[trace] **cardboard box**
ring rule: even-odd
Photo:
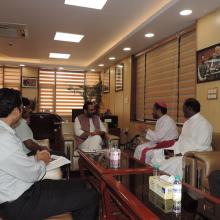
[[[173,197],[173,185],[160,179],[159,176],[150,176],[149,179],[149,186],[150,190],[151,190],[161,197],[162,198],[166,200],[168,199],[172,199]]]

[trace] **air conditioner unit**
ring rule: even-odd
[[[9,23],[0,23],[0,38],[18,38],[18,39],[20,38],[27,39],[28,37],[27,25],[23,24]]]

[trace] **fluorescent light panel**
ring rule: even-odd
[[[65,3],[64,4],[68,5],[72,5],[82,7],[97,9],[101,10],[104,6],[106,4],[107,0],[65,0]]]
[[[63,59],[69,59],[70,58],[70,54],[56,53],[49,53],[49,58]]]
[[[54,39],[55,40],[61,41],[72,42],[79,43],[84,36],[85,35],[72,34],[70,33],[56,32]]]

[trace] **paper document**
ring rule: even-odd
[[[49,171],[57,168],[67,164],[71,163],[71,161],[64,157],[63,156],[51,155],[51,157],[52,161],[46,166],[46,171]]]

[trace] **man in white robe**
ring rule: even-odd
[[[150,165],[158,164],[160,165],[160,169],[170,174],[174,175],[178,175],[182,178],[182,160],[183,156],[186,152],[193,151],[208,151],[212,150],[211,144],[212,138],[212,127],[210,123],[200,114],[200,104],[197,100],[193,98],[188,98],[190,99],[185,100],[183,108],[184,116],[187,120],[185,122],[183,126],[182,131],[177,142],[170,148],[168,150],[173,150],[173,155],[165,155],[167,150],[161,149],[157,150],[153,150],[149,153],[151,158]]]
[[[80,115],[75,118],[74,127],[75,134],[76,136],[77,146],[78,148],[83,150],[84,151],[93,151],[102,149],[103,142],[102,137],[107,138],[106,129],[104,125],[101,121],[99,117],[100,116],[95,115],[95,107],[93,103],[91,102],[86,102],[84,105],[83,110],[84,108],[84,114]]]
[[[137,159],[142,160],[143,156],[143,154],[146,154],[145,151],[147,149],[156,147],[157,144],[161,142],[174,140],[178,138],[178,133],[176,124],[174,120],[168,115],[167,114],[167,104],[161,101],[157,101],[154,105],[153,108],[153,112],[152,114],[154,119],[157,119],[155,130],[147,129],[146,132],[146,136],[145,138],[150,141],[143,144],[137,146],[134,153],[134,157]],[[144,161],[146,159],[143,159],[143,163]],[[141,127],[140,130],[142,129]]]

